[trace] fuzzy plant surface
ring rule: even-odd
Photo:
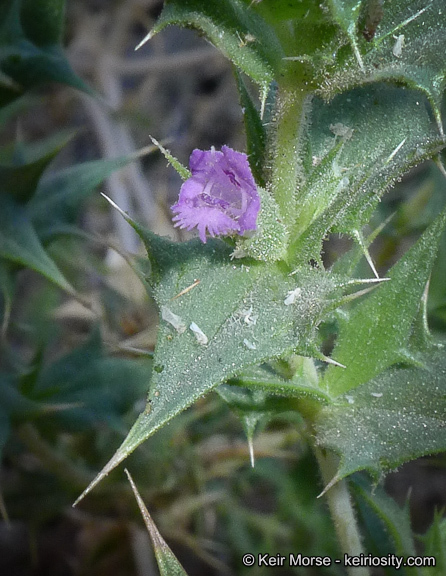
[[[200,237],[179,243],[160,237],[123,214],[145,243],[148,257],[140,262],[148,290],[160,309],[160,323],[146,407],[110,461],[85,491],[82,497],[144,441],[212,389],[217,391],[242,419],[250,443],[258,425],[286,411],[296,411],[302,416],[302,434],[317,457],[342,551],[354,557],[364,551],[345,478],[358,471],[367,471],[374,480],[407,461],[446,450],[446,364],[443,344],[430,334],[427,323],[428,284],[446,223],[446,208],[441,209],[384,277],[379,277],[367,248],[380,231],[368,235],[365,230],[384,193],[411,168],[431,158],[443,174],[445,140],[442,111],[446,74],[446,7],[441,0],[166,0],[158,22],[141,44],[171,25],[194,28],[232,61],[246,127],[247,155],[229,148],[192,151],[189,170],[162,149],[184,180],[177,203],[172,207],[174,223],[181,228],[197,229]],[[394,510],[384,495],[376,496],[359,486],[351,490],[377,512],[401,554],[410,554],[415,549],[407,533],[408,515]],[[333,232],[353,239],[353,247],[328,266],[323,262],[323,242]],[[335,325],[334,345],[326,348],[322,326]],[[162,574],[183,573],[169,555],[170,568],[162,569]],[[370,575],[370,567],[351,568],[351,574]],[[362,258],[369,262],[368,273],[357,273]],[[422,568],[405,567],[406,574],[422,574]],[[258,85],[258,103],[253,97],[253,85]]]

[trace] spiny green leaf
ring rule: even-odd
[[[307,155],[310,160],[305,161],[303,179],[305,183],[299,193],[297,202],[298,210],[290,252],[296,252],[296,259],[312,258],[319,261],[322,239],[329,230],[347,233],[361,229],[368,221],[380,198],[392,183],[411,167],[434,155],[445,146],[444,138],[440,136],[429,116],[424,97],[410,91],[379,84],[366,88],[361,88],[337,97],[328,105],[316,99],[313,104],[312,121],[308,134]]]
[[[274,31],[281,44],[285,57],[290,60],[288,69],[291,71],[295,81],[300,84],[317,86],[317,79],[321,72],[328,64],[332,66],[335,62],[336,51],[345,44],[346,39],[339,26],[332,16],[326,4],[312,0],[301,0],[297,2],[291,2],[287,0],[264,0],[257,2],[245,0],[251,10],[257,12]],[[280,82],[281,78],[277,75],[276,80]]]
[[[359,71],[357,61],[352,57],[342,63],[337,72],[328,79],[321,89],[321,93],[326,97],[331,97],[335,94],[361,84],[386,80],[405,84],[409,87],[425,92],[432,106],[440,129],[442,124],[440,111],[442,96],[445,87],[446,69],[444,58],[440,57],[446,49],[446,23],[443,0],[433,0],[429,2],[422,0],[396,0],[382,4],[382,16],[370,42],[363,42],[361,51],[364,71]],[[347,3],[336,0],[340,5]]]
[[[367,298],[361,301],[347,316],[341,323],[339,336],[332,355],[335,360],[347,366],[342,372],[329,366],[324,377],[324,382],[330,392],[335,396],[348,391],[366,382],[393,364],[404,359],[404,352],[407,348],[412,324],[420,305],[421,300],[435,257],[437,247],[446,223],[446,211],[444,211],[423,234],[415,244],[389,272],[390,281],[382,284]]]
[[[216,389],[219,395],[240,419],[247,438],[250,454],[251,466],[254,467],[255,463],[255,458],[253,444],[254,435],[271,417],[272,413],[266,409],[267,394],[260,390],[254,390],[227,385],[221,385]]]
[[[375,230],[362,240],[362,244],[356,240],[354,246],[339,258],[336,261],[330,268],[333,273],[353,277],[355,276],[355,271],[359,263],[363,257],[367,257],[365,251],[366,249],[368,255],[368,248],[379,235],[392,218],[392,214],[388,219],[381,223]],[[368,263],[368,264],[370,268],[370,263]]]
[[[253,437],[256,431],[276,415],[292,411],[298,412],[302,406],[299,401],[303,399],[311,400],[316,406],[331,402],[331,400],[319,386],[316,370],[312,359],[299,356],[292,356],[286,364],[295,373],[288,379],[281,376],[269,364],[246,369],[238,376],[229,380],[227,384],[219,385],[217,392],[241,419],[249,444],[251,456],[251,463],[254,467]]]
[[[292,2],[288,0],[244,0],[244,2],[263,17],[270,24],[287,21],[306,19],[313,21],[317,19],[318,21],[323,13],[320,6],[312,0],[301,0],[298,2]]]
[[[358,46],[357,24],[361,8],[362,0],[328,0],[328,4],[334,19],[344,32],[348,38],[360,68],[363,69],[363,64],[361,55]]]
[[[179,562],[178,560],[162,537],[151,517],[129,472],[126,469],[126,473],[130,483],[139,507],[155,550],[155,555],[160,572],[160,576],[187,576],[186,572]]]
[[[431,325],[434,330],[444,326],[446,305],[446,294],[445,290],[446,282],[446,235],[443,235],[440,242],[436,260],[433,267],[429,283],[429,297],[427,303]],[[446,201],[446,180],[443,174],[432,166],[433,170],[430,172],[430,176],[425,186],[433,191],[426,208],[422,213],[418,212],[419,217],[418,221],[422,225],[424,221],[432,221],[435,216],[442,210]],[[415,218],[415,224],[417,224],[417,219]]]
[[[158,269],[151,286],[152,293],[161,309],[161,321],[154,360],[154,370],[146,410],[138,419],[123,444],[87,491],[92,487],[141,443],[158,429],[212,388],[247,368],[296,351],[304,355],[313,344],[315,328],[326,309],[333,305],[333,296],[339,292],[339,280],[321,271],[305,267],[289,277],[277,264],[266,264],[248,260],[230,261],[230,250],[220,241],[209,241],[205,246],[199,240],[176,245],[162,240],[155,241],[154,235],[145,233],[142,238],[149,238],[148,251],[153,253],[153,247],[163,250],[157,254],[173,253],[176,258],[158,259]]]
[[[368,469],[376,479],[380,474],[418,457],[445,451],[446,447],[446,429],[444,425],[446,410],[446,367],[444,346],[422,357],[426,368],[390,368],[372,380],[352,390],[347,395],[338,398],[337,404],[323,407],[318,415],[316,425],[316,441],[320,445],[333,450],[340,455],[340,466],[336,478],[340,479],[358,470]]]
[[[368,550],[376,555],[395,554],[399,557],[415,556],[416,552],[412,532],[408,502],[403,509],[389,496],[385,492],[381,486],[371,486],[370,482],[366,481],[365,476],[357,474],[351,477],[349,484],[358,506],[360,514],[365,520],[370,519],[371,514],[375,515],[381,524],[379,528],[375,525],[371,526],[373,533],[369,533],[370,538],[376,542],[385,527],[386,532],[384,538],[390,538],[393,544],[390,549],[380,542],[375,550]],[[402,567],[402,573],[411,576],[419,576],[420,572],[418,567]]]
[[[204,3],[200,0],[167,0],[160,17],[149,35],[141,44],[169,25],[173,24],[196,28],[205,34],[210,41],[233,61],[238,67],[260,85],[267,85],[273,80],[274,72],[280,65],[283,54],[281,47],[272,29],[252,10],[240,0],[208,0]]]

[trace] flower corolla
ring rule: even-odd
[[[175,226],[189,230],[198,228],[199,236],[202,242],[206,243],[206,232],[212,237],[219,235],[227,235],[234,233],[242,235],[247,231],[256,229],[257,216],[260,209],[260,199],[255,181],[251,172],[246,154],[238,152],[224,145],[221,151],[217,151],[213,148],[209,151],[193,150],[190,160],[191,177],[184,182],[181,188],[178,201],[172,208],[174,215],[173,219]]]

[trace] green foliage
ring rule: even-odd
[[[121,415],[127,412],[137,400],[146,386],[151,366],[151,360],[133,360],[121,358],[114,358],[107,356],[98,331],[95,331],[87,342],[48,366],[40,366],[31,379],[26,379],[26,386],[19,382],[19,388],[26,389],[26,397],[37,403],[49,403],[66,407],[65,409],[46,417],[48,427],[54,426],[58,429],[65,429],[75,431],[85,429],[103,422],[118,431],[122,431]],[[121,382],[126,383],[125,389]]]
[[[5,105],[32,88],[51,81],[63,83],[85,91],[91,92],[87,86],[72,70],[61,48],[60,43],[62,32],[64,8],[65,4],[64,0],[5,0],[0,12],[0,105]]]
[[[314,399],[321,404],[329,403],[330,399],[325,390],[320,387],[316,370],[310,358],[294,356],[284,366],[279,363],[252,368],[245,370],[238,376],[228,381],[230,385],[246,388],[253,392],[263,393],[253,400],[246,396],[241,396],[241,403],[234,396],[233,400],[235,405],[255,410],[266,410],[270,404],[270,411],[274,411],[273,407],[281,404],[280,410],[296,409],[296,404],[293,405],[293,399],[304,398]],[[229,391],[225,393],[227,399]]]
[[[210,484],[221,476],[221,468],[203,471],[193,451],[202,444],[229,405],[247,436],[252,464],[260,431],[297,429],[301,446],[308,445],[317,456],[327,490],[340,483],[328,499],[343,552],[360,552],[361,542],[347,491],[346,477],[364,470],[377,481],[383,474],[412,459],[446,450],[444,415],[446,411],[444,341],[429,334],[427,313],[432,311],[436,328],[445,328],[445,277],[444,138],[441,108],[444,97],[446,32],[443,1],[315,0],[166,0],[158,21],[143,43],[172,24],[196,29],[233,62],[245,125],[248,156],[262,202],[256,230],[244,237],[176,242],[160,237],[122,213],[146,246],[147,258],[138,257],[139,273],[161,317],[152,361],[110,356],[96,328],[88,339],[55,358],[42,332],[30,346],[19,323],[12,323],[13,338],[23,338],[29,347],[28,359],[19,358],[7,338],[19,273],[28,267],[69,293],[76,294],[50,249],[61,236],[87,237],[75,224],[81,204],[104,179],[136,156],[89,162],[50,172],[49,164],[72,135],[65,131],[39,143],[9,145],[0,149],[0,288],[3,300],[0,388],[0,449],[6,451],[14,434],[46,460],[48,470],[78,487],[90,483],[81,498],[158,430],[161,456],[152,447],[140,466],[144,478],[148,462],[161,500],[187,476],[211,499]],[[71,69],[61,49],[65,3],[60,0],[7,0],[0,7],[0,125],[4,125],[33,103],[24,93],[52,80],[89,91]],[[401,509],[362,475],[353,476],[350,483],[369,546],[378,554],[414,555],[408,508]],[[301,447],[305,469],[296,474],[292,488],[282,467],[274,476],[267,463],[252,475],[288,495],[279,504],[298,525],[299,538],[327,530],[326,519],[314,503],[318,487],[314,480],[316,461]],[[116,452],[95,479],[85,461],[77,468],[61,436],[95,434],[105,424],[121,440],[148,385],[147,403]],[[261,545],[293,540],[278,520],[244,508],[225,485],[234,549],[241,553],[244,545],[261,550],[256,538],[259,522],[266,535]],[[388,223],[393,207],[380,201],[408,170],[431,158],[439,165]],[[186,574],[159,533],[129,476],[151,537],[161,574]],[[426,553],[436,555],[444,572],[444,524],[438,516],[424,539]],[[348,236],[357,244],[332,262],[323,255],[324,243],[332,232]],[[179,420],[180,414],[214,389],[219,393],[208,406],[221,411],[208,424],[191,412]],[[189,452],[188,475],[171,475],[173,438],[181,437]],[[367,251],[377,237],[381,243],[381,263],[391,268],[381,283]],[[184,180],[191,174],[170,152],[153,140]],[[224,478],[233,480],[236,459],[221,458]],[[428,574],[422,570],[404,568],[407,575]],[[412,246],[402,250],[391,234]],[[341,528],[349,517],[353,536]],[[427,286],[432,275],[432,297],[429,303]],[[54,442],[58,449],[54,453],[45,442]],[[363,230],[371,220],[376,231]],[[305,514],[289,506],[296,501]],[[255,83],[261,95],[255,103]],[[318,553],[308,541],[307,550]]]
[[[375,2],[329,0],[324,12],[312,2],[288,3],[227,1],[223,4],[168,1],[150,37],[171,23],[195,27],[207,36],[239,69],[264,87],[274,78],[279,88],[271,123],[263,125],[264,100],[258,113],[238,71],[236,75],[244,115],[251,166],[264,191],[258,229],[251,239],[239,239],[232,263],[227,249],[219,244],[156,247],[153,237],[146,242],[152,267],[151,287],[162,314],[155,360],[155,374],[147,407],[125,441],[95,483],[150,434],[215,385],[229,379],[232,386],[221,386],[219,392],[240,416],[250,442],[259,423],[287,409],[299,410],[315,427],[315,443],[340,454],[337,480],[364,468],[376,476],[408,460],[446,448],[442,424],[444,386],[440,353],[434,348],[426,327],[425,290],[445,225],[445,212],[441,213],[409,251],[391,269],[388,281],[337,315],[338,331],[332,356],[338,365],[327,367],[319,382],[295,368],[284,378],[263,364],[298,354],[322,358],[315,327],[343,302],[333,296],[341,282],[327,272],[306,269],[302,264],[310,259],[320,263],[322,242],[329,232],[347,233],[358,241],[360,250],[367,251],[361,232],[385,192],[411,167],[441,152],[445,145],[440,109],[444,85],[444,63],[438,56],[446,42],[441,3],[396,2],[388,6]],[[408,539],[398,540],[398,512],[368,496],[361,493],[389,529],[400,554],[414,552]],[[358,259],[358,249],[344,263],[351,274]],[[304,405],[299,397],[305,388],[313,402]],[[197,344],[187,327],[200,327]],[[296,285],[292,285],[289,264],[296,266]],[[244,313],[246,326],[236,324]],[[276,227],[282,225],[283,233],[276,237]],[[285,314],[288,295],[292,304]],[[315,96],[333,99],[329,104]],[[330,280],[330,290],[321,288]]]
[[[32,501],[24,516],[32,515],[37,523],[39,515],[50,517],[57,513],[66,497],[61,492],[61,483],[72,496],[93,477],[86,462],[88,455],[84,453],[82,463],[71,452],[82,435],[91,435],[93,431],[97,434],[105,426],[119,437],[123,432],[123,419],[127,413],[132,411],[133,405],[141,395],[147,383],[147,375],[150,371],[150,361],[135,361],[119,358],[112,358],[106,354],[98,332],[96,330],[84,344],[51,363],[43,359],[46,351],[41,343],[41,350],[29,364],[6,348],[2,347],[2,369],[0,373],[0,453],[13,457],[17,455],[17,439],[26,446],[41,460],[47,478],[39,487],[40,475],[33,474],[32,481],[33,492]],[[39,510],[39,504],[35,502],[36,490],[43,493],[44,510]],[[64,435],[71,440],[66,446],[60,439]],[[17,510],[12,497],[13,510]],[[22,505],[24,494],[20,493]],[[121,387],[124,380],[127,387]]]
[[[244,82],[242,75],[234,68],[235,74],[240,97],[240,103],[243,111],[245,127],[247,135],[247,152],[251,168],[256,181],[260,186],[265,186],[264,163],[265,159],[266,131],[259,113],[256,108]]]
[[[97,482],[154,432],[212,388],[246,368],[274,358],[293,353],[305,354],[312,344],[315,328],[324,312],[335,305],[334,298],[339,292],[340,280],[324,272],[304,267],[291,277],[275,265],[251,261],[230,260],[230,250],[221,241],[210,241],[204,246],[198,239],[179,245],[160,238],[130,221],[145,242],[152,265],[152,274],[149,279],[151,292],[161,310],[161,320],[154,359],[154,370],[146,408],[137,421],[123,444],[95,481]],[[289,303],[285,302],[290,295],[294,295]],[[207,314],[211,306],[212,315]]]
[[[442,518],[440,513],[436,511],[432,525],[426,534],[421,538],[425,546],[425,552],[426,556],[433,556],[436,561],[436,566],[423,569],[423,576],[440,576],[444,571],[446,567],[446,522],[444,518]]]
[[[402,89],[379,84],[365,89],[358,89],[337,97],[328,105],[319,100],[314,101],[312,117],[305,151],[303,184],[296,198],[296,218],[291,237],[291,253],[295,259],[307,258],[320,259],[321,242],[327,232],[336,231],[351,234],[356,230],[360,230],[368,221],[380,198],[393,182],[408,169],[442,149],[444,141],[432,124],[423,99],[418,95]]]
[[[441,104],[444,87],[445,69],[444,59],[437,57],[444,49],[446,41],[444,11],[444,6],[442,0],[435,0],[428,3],[417,0],[401,0],[387,4],[380,9],[375,2],[356,2],[355,5],[370,5],[372,13],[376,10],[378,22],[375,33],[368,43],[360,38],[363,67],[362,73],[358,69],[358,62],[351,56],[343,62],[343,66],[321,88],[321,92],[327,97],[361,84],[385,80],[404,84],[409,87],[425,93],[431,103],[438,125],[441,130]],[[349,17],[343,19],[342,27],[346,30],[354,30],[357,12],[355,9]],[[337,2],[344,6],[351,2]]]
[[[0,214],[0,239],[1,243],[0,254],[1,258],[7,261],[23,266],[31,268],[40,273],[65,290],[72,293],[73,289],[60,271],[54,262],[44,249],[30,220],[25,209],[13,199],[6,196],[3,200],[3,206]]]
[[[30,218],[43,244],[47,244],[61,235],[78,235],[82,232],[75,226],[81,204],[86,199],[95,191],[100,184],[114,172],[125,166],[134,159],[133,154],[125,157],[110,159],[104,159],[87,162],[44,175],[38,184],[28,206]]]
[[[21,8],[21,20],[24,31],[27,37],[37,45],[41,46],[61,43],[63,37],[65,10],[65,0],[23,0]]]
[[[12,147],[7,147],[0,150],[0,170],[1,186],[0,190],[2,194],[8,194],[13,197],[16,201],[22,204],[26,203],[31,198],[44,171],[52,160],[62,148],[73,136],[73,132],[63,133],[63,132],[45,140],[32,145],[25,145],[18,143]]]
[[[174,0],[166,2],[162,13],[157,23],[150,33],[150,38],[170,24],[179,24],[195,28],[204,33],[211,42],[224,53],[245,73],[258,83],[262,85],[268,85],[274,76],[274,72],[280,65],[280,60],[283,55],[280,45],[275,36],[265,22],[239,0],[210,0],[204,3],[199,0],[187,0],[179,2]]]
[[[153,432],[216,385],[234,377],[250,386],[259,380],[244,377],[245,370],[294,353],[322,358],[315,327],[339,305],[341,280],[326,272],[307,268],[302,264],[309,259],[319,262],[322,242],[328,232],[339,231],[361,239],[361,232],[384,192],[409,168],[441,151],[445,143],[439,124],[437,91],[439,70],[426,72],[424,85],[414,84],[400,36],[384,59],[384,39],[402,29],[418,38],[426,21],[429,33],[443,41],[442,24],[437,24],[436,2],[421,10],[412,2],[400,3],[398,14],[393,9],[381,11],[375,3],[331,1],[323,18],[309,1],[304,15],[282,2],[274,11],[269,1],[248,4],[233,0],[224,3],[168,1],[150,37],[172,23],[198,28],[246,74],[264,86],[274,78],[287,97],[278,98],[271,128],[266,130],[238,71],[237,80],[244,112],[250,160],[259,181],[266,184],[258,231],[252,238],[239,240],[232,262],[229,249],[219,242],[176,244],[155,237],[131,222],[146,243],[151,265],[149,285],[162,314],[148,404],[120,449],[98,477],[97,481]],[[413,442],[393,444],[395,455],[385,453],[387,427],[378,424],[380,441],[372,454],[352,443],[349,435],[334,434],[335,423],[347,413],[354,415],[365,390],[387,380],[386,370],[400,361],[422,362],[409,340],[445,222],[443,213],[393,268],[388,281],[355,306],[339,315],[339,333],[333,353],[334,361],[346,367],[330,366],[317,386],[334,399],[348,391],[359,395],[354,407],[333,400],[324,408],[321,395],[316,400],[317,442],[336,449],[341,455],[341,477],[365,466],[375,472],[437,449],[444,444],[418,444],[416,435],[419,419],[413,426]],[[337,28],[326,46],[320,37],[309,47],[304,59],[291,54],[297,42],[277,32],[285,20],[292,23],[293,35],[318,21],[323,24],[318,33]],[[300,106],[294,101],[314,83],[315,94],[332,95],[343,91],[330,104],[316,98]],[[433,107],[438,126],[433,125],[426,99],[419,93],[377,82],[390,79],[423,90]],[[247,404],[267,414],[270,399],[265,389]],[[286,170],[282,155],[291,161],[288,175],[277,174],[277,170]],[[334,437],[345,440],[345,446],[329,444]],[[291,122],[302,123],[302,128],[282,128]],[[310,62],[312,69],[310,84],[305,69]],[[285,262],[298,266],[292,276]],[[243,405],[247,394],[236,391]],[[287,383],[292,388],[293,372]]]
[[[394,468],[405,462],[424,455],[444,451],[446,439],[444,424],[445,401],[444,352],[442,347],[423,356],[424,367],[392,367],[361,386],[349,391],[348,395],[339,398],[337,402],[322,409],[317,420],[317,433],[318,443],[334,450],[341,455],[341,462],[338,474],[338,478],[346,476],[357,470],[368,469],[377,479],[381,472]]]
[[[361,0],[329,0],[327,2],[334,20],[339,26],[348,38],[355,56],[361,69],[363,68],[363,64],[358,45],[358,34],[357,25],[362,3]]]
[[[324,377],[324,382],[331,394],[335,396],[349,391],[361,385],[397,362],[410,361],[409,338],[413,321],[420,306],[421,299],[434,261],[438,244],[445,225],[446,212],[443,212],[424,233],[414,246],[398,261],[388,274],[390,281],[377,288],[375,292],[361,302],[341,320],[338,338],[333,353],[335,359],[347,367],[341,371],[329,367]]]
[[[245,238],[241,238],[236,241],[236,249],[231,256],[235,258],[249,257],[266,262],[272,262],[285,259],[288,242],[288,231],[281,217],[279,207],[274,199],[268,191],[263,189],[259,185],[258,190],[261,201],[261,208],[257,220],[257,230],[249,237]]]
[[[416,552],[411,527],[408,503],[402,509],[389,497],[380,486],[371,486],[363,475],[353,475],[349,482],[359,510],[367,530],[367,535],[370,551],[375,555],[395,554],[400,557],[415,556]],[[402,567],[401,572],[410,576],[420,575],[420,569],[413,567]],[[394,574],[395,569],[385,569],[385,573]],[[385,525],[385,531],[381,530]]]
[[[74,291],[46,250],[46,246],[58,236],[70,234],[79,235],[80,231],[74,226],[81,202],[91,194],[99,184],[114,171],[124,166],[133,159],[133,156],[108,160],[103,160],[86,163],[44,176],[43,172],[62,146],[72,137],[72,133],[58,135],[36,145],[17,146],[9,150],[0,151],[0,171],[3,208],[0,214],[0,257],[4,260],[3,276],[10,274],[13,269],[4,265],[9,262],[19,266],[31,268],[70,293]]]

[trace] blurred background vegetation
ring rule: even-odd
[[[67,0],[63,40],[65,54],[77,76],[94,91],[93,95],[56,82],[32,83],[23,95],[1,101],[0,136],[1,192],[6,199],[9,173],[14,190],[25,189],[25,200],[15,198],[0,218],[0,271],[2,335],[0,357],[0,449],[3,455],[0,476],[0,573],[10,576],[45,575],[105,576],[158,574],[149,539],[121,466],[73,510],[72,503],[116,450],[145,404],[157,327],[157,310],[129,262],[130,255],[144,253],[132,229],[98,194],[102,190],[127,212],[159,234],[182,240],[186,237],[171,226],[169,207],[175,200],[182,181],[156,149],[128,164],[128,156],[151,144],[149,134],[167,145],[185,165],[192,149],[228,146],[245,149],[242,116],[230,63],[194,32],[171,27],[134,52],[163,7],[159,0]],[[255,439],[256,466],[250,468],[248,448],[241,423],[216,393],[209,395],[164,428],[137,450],[126,463],[155,522],[189,574],[274,574],[274,569],[244,569],[240,561],[244,552],[335,554],[337,549],[324,501],[315,499],[323,486],[314,483],[318,468],[300,438],[298,415],[288,413],[270,423]],[[432,162],[417,168],[385,197],[371,224],[371,230],[388,221],[371,252],[382,273],[403,253],[445,204],[446,179]],[[411,490],[410,503],[414,531],[422,534],[431,523],[435,509],[446,504],[445,458],[436,456],[407,465],[386,479],[386,488],[402,506]],[[430,291],[430,324],[435,331],[445,331],[446,242],[442,244]],[[50,281],[57,272],[39,273],[26,264],[23,248],[29,240],[29,218],[47,255],[67,283]],[[335,260],[348,247],[349,239],[333,237],[324,245],[327,264]],[[0,9],[0,43],[9,25]],[[26,207],[7,221],[10,206]],[[366,507],[360,507],[363,518],[373,534]],[[52,203],[39,202],[39,194],[51,194]],[[295,569],[288,573],[313,575],[311,569]]]

